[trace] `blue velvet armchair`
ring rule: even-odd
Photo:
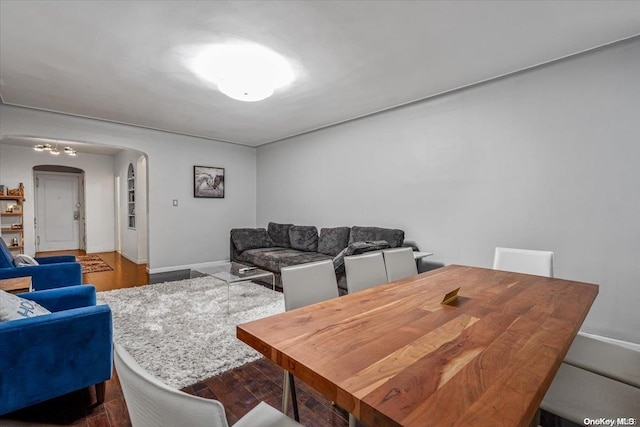
[[[93,285],[83,285],[19,294],[23,298],[33,300],[53,313],[30,318],[0,322],[0,415],[72,392],[95,385],[98,404],[104,402],[105,382],[112,376],[112,317],[109,305],[96,305],[96,291]]]
[[[28,276],[32,276],[32,284],[33,290],[43,290],[65,286],[82,285],[82,268],[80,264],[76,262],[75,257],[67,255],[63,256],[42,257],[36,258],[40,265],[18,267],[14,267],[13,258],[3,239],[0,237],[0,279],[4,279]]]

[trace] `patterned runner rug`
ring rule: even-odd
[[[113,269],[97,255],[80,255],[76,256],[76,260],[81,264],[83,273],[92,273],[96,272],[109,271]]]
[[[212,277],[206,277],[141,286],[98,293],[98,303],[108,303],[112,311],[114,327],[114,341],[124,346],[141,366],[166,383],[178,389],[198,382],[228,370],[258,359],[261,355],[236,338],[236,325],[285,311],[283,294],[250,282],[234,283],[229,289],[230,314],[227,313],[227,284]]]

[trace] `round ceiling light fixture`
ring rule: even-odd
[[[192,66],[193,70],[199,77],[216,84],[219,90],[230,98],[242,101],[253,102],[260,101],[267,98],[273,94],[275,90],[286,86],[294,81],[295,76],[291,66],[282,56],[267,48],[254,44],[224,44],[210,46],[201,52],[195,59]]]

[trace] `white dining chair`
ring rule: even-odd
[[[613,379],[603,375],[562,362],[555,376],[540,405],[540,409],[563,419],[579,425],[586,419],[612,418],[616,419],[623,413],[627,417],[640,417],[640,388]]]
[[[615,343],[611,343],[579,333],[575,338],[563,362],[627,384],[640,389],[640,351],[624,347]]]
[[[387,277],[388,282],[392,282],[398,280],[417,275],[418,273],[415,259],[413,255],[413,249],[409,247],[401,247],[392,249],[384,250],[383,254]]]
[[[308,305],[334,298],[339,297],[337,281],[332,260],[320,261],[281,268],[281,275],[285,304],[285,310],[288,311]]]
[[[360,255],[348,256],[344,258],[347,286],[347,290],[349,294],[373,287],[388,282],[383,256],[381,252],[371,252]]]
[[[339,297],[337,281],[332,260],[327,260],[280,268],[286,311],[292,310],[319,302]],[[295,386],[293,375],[285,370],[283,384],[283,413],[287,413],[290,393],[292,398],[295,419],[299,420],[298,408],[295,393]]]
[[[114,343],[114,362],[130,417],[132,427],[173,427],[178,426],[201,427],[228,427],[224,406],[219,401],[191,395],[168,386],[161,381],[144,370],[122,346]],[[261,402],[248,413],[234,424],[235,427],[297,427],[301,425],[264,402]]]
[[[598,417],[615,418],[622,414],[640,417],[640,352],[612,343],[579,334],[575,338],[566,356],[550,386],[540,406],[544,410],[554,415],[579,424],[585,419]]]
[[[494,257],[493,269],[528,274],[550,277],[553,277],[553,259],[554,253],[550,251],[533,250],[525,249],[519,249],[500,247],[496,247]]]

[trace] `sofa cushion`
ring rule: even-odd
[[[337,227],[333,228],[323,228],[320,230],[320,234],[318,242],[318,252],[331,256],[335,256],[348,246],[349,241],[350,229],[349,227]]]
[[[384,240],[388,242],[390,247],[401,247],[404,241],[404,231],[399,229],[392,229],[376,227],[368,227],[352,226],[350,236],[349,243],[364,241],[377,241]]]
[[[318,232],[316,226],[297,226],[295,225],[289,228],[289,235],[291,244],[291,248],[303,251],[312,252],[316,252],[318,248]]]
[[[309,252],[301,251],[289,248],[282,248],[275,247],[271,248],[264,248],[247,250],[240,255],[238,259],[241,262],[274,272],[279,273],[281,268],[284,267],[317,261],[331,259],[331,257],[317,252]]]
[[[231,239],[238,251],[241,252],[251,249],[272,247],[273,243],[268,234],[266,229],[262,228],[240,228],[240,229],[231,229]]]
[[[0,321],[14,320],[28,318],[46,314],[50,314],[50,311],[33,301],[19,297],[19,296],[0,290]]]
[[[337,274],[344,274],[344,257],[348,256],[361,254],[367,252],[386,249],[390,247],[389,243],[385,240],[381,240],[377,241],[362,241],[350,243],[348,246],[333,258],[334,269]]]
[[[292,249],[277,247],[273,247],[269,248],[262,248],[252,249],[245,251],[238,256],[237,261],[241,263],[253,266],[275,272],[279,271],[279,261],[282,257],[286,257],[291,250]]]
[[[279,247],[287,248],[291,247],[289,234],[289,230],[294,224],[281,224],[277,223],[269,222],[267,227],[268,233],[273,242],[273,245]]]

